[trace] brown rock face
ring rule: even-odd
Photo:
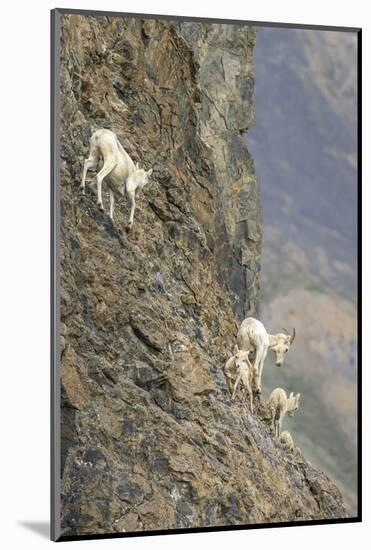
[[[231,402],[222,368],[235,343],[236,321],[257,311],[261,241],[261,211],[253,164],[241,134],[254,122],[252,52],[255,36],[254,28],[118,18],[62,16],[61,55],[61,215],[60,248],[61,267],[62,531],[67,535],[246,524],[343,517],[345,513],[339,491],[325,475],[313,469],[299,454],[289,454],[270,434],[264,419],[264,406],[255,417],[240,400]],[[153,171],[150,183],[138,197],[133,230],[127,234],[128,208],[125,199],[116,204],[114,225],[108,217],[108,198],[104,195],[105,214],[96,207],[95,171],[88,176],[86,196],[81,196],[78,188],[92,130],[101,127],[112,129],[134,161]]]

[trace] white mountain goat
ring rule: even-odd
[[[87,172],[90,168],[94,168],[98,165],[99,159],[103,157],[103,166],[97,175],[97,204],[103,212],[102,191],[102,186],[103,180],[108,184],[110,196],[110,217],[113,221],[114,205],[115,195],[119,197],[124,196],[125,184],[126,182],[126,193],[128,197],[131,208],[129,223],[129,228],[133,226],[135,207],[135,195],[136,191],[141,189],[148,183],[148,179],[152,172],[152,168],[146,172],[144,169],[139,169],[138,163],[135,165],[120,143],[115,133],[106,129],[100,129],[94,132],[90,140],[90,146],[89,157],[84,162],[83,175],[80,189],[85,193],[85,183]]]
[[[295,338],[295,327],[291,336],[284,328],[286,333],[268,334],[263,324],[258,320],[254,318],[247,318],[242,322],[237,335],[237,344],[240,350],[244,350],[255,349],[254,372],[256,389],[257,393],[261,393],[261,381],[265,358],[269,349],[275,353],[276,357],[276,364],[279,368],[283,364],[285,355],[288,351]]]
[[[292,417],[294,413],[299,408],[300,392],[295,397],[292,391],[288,399],[286,393],[282,388],[276,388],[271,394],[269,400],[269,406],[271,414],[272,430],[275,434],[277,438],[280,438],[281,432],[282,422],[287,412],[290,417]]]
[[[294,444],[293,439],[289,431],[286,430],[282,432],[280,436],[280,440],[284,447],[288,450],[294,452]]]
[[[237,365],[240,364],[246,357],[249,361],[249,354],[254,350],[243,351],[239,350],[237,345],[234,346],[233,355],[225,362],[224,370],[227,381],[228,388],[231,394],[233,393],[234,384],[237,373]]]
[[[248,358],[245,358],[242,362],[236,363],[237,371],[237,378],[234,387],[232,396],[232,400],[234,400],[239,383],[242,381],[244,388],[245,392],[249,394],[250,405],[250,409],[251,413],[254,413],[252,384],[253,372],[252,366]]]

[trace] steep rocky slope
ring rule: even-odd
[[[343,517],[345,513],[339,491],[328,478],[305,461],[301,454],[288,455],[268,431],[263,405],[256,417],[239,401],[231,402],[222,368],[234,344],[237,323],[244,315],[257,313],[261,243],[261,211],[253,164],[241,135],[254,121],[252,52],[255,38],[254,29],[189,23],[64,15],[62,19],[61,54],[61,274],[62,532],[67,535],[212,526]],[[78,191],[83,160],[87,155],[91,130],[102,126],[114,130],[132,158],[153,171],[151,182],[139,197],[133,230],[127,234],[128,207],[125,200],[116,206],[115,223],[97,209],[94,178],[83,198]]]

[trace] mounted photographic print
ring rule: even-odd
[[[360,395],[358,258],[360,183],[360,29],[309,26],[58,9],[52,12],[52,539],[63,540],[360,521]]]

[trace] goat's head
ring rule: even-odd
[[[289,350],[295,338],[296,332],[294,327],[291,336],[285,328],[283,333],[279,333],[275,335],[275,342],[273,346],[271,346],[271,350],[275,352],[276,360],[276,365],[281,368],[286,354]]]
[[[153,169],[152,168],[147,171],[143,169],[139,168],[139,163],[136,163],[134,172],[132,173],[130,177],[135,181],[136,185],[136,186],[140,191],[148,182],[148,180],[151,175],[153,171]]]
[[[288,411],[287,411],[289,416],[292,417],[295,411],[298,410],[299,406],[299,402],[301,394],[299,393],[294,396],[293,392],[291,392],[288,401]]]
[[[249,367],[251,364],[249,358],[249,354],[250,354],[252,350],[244,351],[245,350],[240,350],[237,345],[235,345],[233,353],[234,353],[234,359],[236,367],[236,368],[240,368],[243,363],[247,364]]]

